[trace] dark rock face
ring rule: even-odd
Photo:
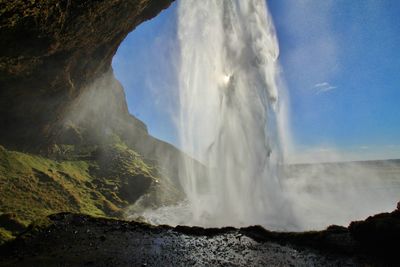
[[[389,254],[398,255],[398,243],[400,239],[400,212],[398,209],[390,213],[383,213],[368,217],[365,221],[360,221],[352,222],[349,227],[350,232],[354,238],[356,240],[360,243],[365,250],[375,253],[385,254]]]
[[[18,1],[1,1],[0,6],[0,127],[0,143],[9,148],[27,151],[38,151],[48,146],[59,134],[61,121],[63,121],[68,109],[73,102],[83,91],[85,87],[101,75],[110,70],[111,60],[119,45],[126,35],[142,22],[153,17],[170,4],[174,0],[137,0],[133,1],[125,0],[95,0],[73,1],[66,0],[32,1]],[[114,104],[124,106],[123,102]]]
[[[13,233],[18,233],[26,229],[26,225],[25,225],[21,222],[19,220],[15,214],[10,213],[0,214],[0,225],[4,228]]]
[[[14,213],[26,223],[40,216],[62,211],[78,212],[104,216],[123,216],[123,209],[133,204],[144,195],[146,199],[141,205],[152,206],[175,202],[181,196],[177,183],[178,165],[183,154],[172,146],[150,136],[144,123],[129,114],[123,87],[114,77],[111,67],[112,58],[124,37],[139,24],[155,16],[170,5],[173,0],[85,0],[81,1],[59,0],[0,1],[0,184],[0,213]],[[2,232],[0,223],[0,236],[8,238],[12,231]],[[163,159],[169,159],[167,164]]]
[[[197,227],[186,227],[152,226],[147,224],[89,217],[82,215],[63,213],[49,216],[44,224],[31,225],[27,231],[16,239],[0,248],[0,266],[57,266],[61,264],[69,266],[211,266],[374,266],[374,263],[383,264],[382,260],[372,261],[362,254],[352,253],[344,253],[316,246],[312,247],[306,245],[298,246],[287,237],[288,233],[273,232],[274,238],[261,227],[208,229]],[[296,234],[304,240],[310,239],[310,235],[300,233]],[[323,236],[326,232],[322,231],[317,233]],[[285,243],[276,241],[286,239]],[[310,244],[314,242],[311,236]]]
[[[49,216],[45,219],[29,226],[27,230],[16,239],[0,247],[0,266],[57,266],[61,264],[69,266],[187,266],[195,265],[200,266],[398,266],[397,243],[393,243],[393,250],[377,253],[378,244],[371,250],[364,251],[365,240],[355,240],[352,228],[332,226],[323,231],[296,233],[271,232],[259,226],[254,226],[237,229],[232,227],[216,228],[154,226],[143,223],[106,219],[68,213],[61,213]],[[358,223],[367,224],[383,224],[394,226],[399,223],[382,214]],[[368,231],[361,235],[369,235]],[[375,221],[379,218],[380,222]]]

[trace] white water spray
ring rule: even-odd
[[[278,44],[273,25],[264,0],[183,0],[179,2],[178,19],[178,32],[180,53],[179,90],[180,112],[177,120],[182,150],[203,163],[206,167],[201,167],[198,162],[188,160],[180,167],[180,180],[188,200],[173,206],[163,206],[155,209],[149,208],[128,213],[128,218],[144,217],[148,221],[155,224],[217,226],[260,224],[272,230],[310,230],[323,229],[332,224],[347,225],[350,221],[364,219],[368,216],[383,211],[391,211],[398,200],[400,189],[399,175],[400,171],[400,161],[333,164],[283,165],[283,156],[305,157],[291,150],[290,131],[285,109],[288,105],[284,88],[280,86],[278,58]],[[318,161],[328,160],[330,155],[340,159],[333,151],[324,156],[319,156]],[[166,154],[164,164],[169,164],[170,157]]]
[[[180,168],[180,180],[188,200],[175,205],[133,210],[127,217],[133,219],[141,217],[154,224],[217,226],[260,224],[272,230],[308,230],[323,229],[332,224],[347,225],[350,221],[364,219],[368,216],[383,211],[391,211],[397,202],[400,191],[400,161],[333,164],[283,165],[283,156],[306,158],[304,154],[293,153],[290,141],[290,131],[285,108],[289,107],[284,88],[279,84],[278,45],[273,25],[264,0],[183,0],[179,3],[178,18],[178,32],[180,53],[179,90],[180,112],[177,120],[182,150],[203,163],[204,168],[194,161],[187,160]],[[318,161],[328,160],[332,156],[337,159],[341,159],[332,149],[326,156],[318,156]],[[165,154],[165,164],[169,164],[170,156]]]
[[[181,147],[191,155],[206,165],[208,173],[200,172],[192,161],[185,162],[180,174],[182,184],[187,197],[192,214],[190,224],[209,226],[261,224],[273,227],[287,220],[289,213],[279,181],[279,168],[282,160],[280,130],[277,113],[279,108],[278,68],[277,59],[279,52],[275,30],[264,0],[208,0],[204,1],[186,0],[180,2],[178,27],[181,50],[181,62],[179,78],[180,110],[179,124]]]

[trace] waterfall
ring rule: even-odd
[[[181,147],[190,155],[204,164],[207,169],[207,173],[199,171],[194,161],[186,161],[181,170],[180,179],[188,200],[189,208],[191,212],[190,224],[210,226],[262,224],[272,227],[282,224],[289,214],[279,180],[282,155],[279,121],[279,92],[278,83],[279,67],[277,61],[279,50],[278,43],[273,23],[264,0],[186,0],[179,2],[178,19],[178,33],[181,55],[181,60],[179,76],[179,93],[180,109],[178,122]]]
[[[280,71],[278,62],[279,48],[274,26],[265,1],[261,0],[182,0],[178,2],[177,25],[179,58],[177,95],[179,102],[179,111],[176,119],[181,149],[189,155],[179,167],[179,179],[187,200],[172,206],[148,207],[128,213],[128,219],[143,218],[153,224],[181,224],[211,227],[252,225],[259,224],[271,230],[288,230],[292,231],[323,229],[332,224],[347,225],[352,221],[363,219],[372,214],[384,211],[391,211],[399,196],[398,173],[398,162],[357,162],[322,164],[290,164],[291,156],[298,156],[291,143],[288,115],[288,96],[279,76]],[[165,155],[165,165],[169,164],[171,156]],[[334,151],[326,154],[338,158]]]

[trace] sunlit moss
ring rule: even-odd
[[[7,241],[11,240],[15,238],[10,231],[7,230],[1,227],[0,228],[0,245]]]
[[[43,216],[62,211],[80,212],[98,216],[104,216],[119,212],[122,206],[130,203],[123,200],[119,193],[119,189],[129,180],[139,176],[148,178],[150,182],[156,179],[153,169],[145,164],[139,155],[121,144],[117,144],[113,147],[106,148],[101,161],[93,160],[89,161],[77,160],[57,161],[39,156],[6,150],[4,147],[0,147],[0,212],[12,212],[18,215],[24,222],[29,222]]]

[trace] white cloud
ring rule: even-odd
[[[332,13],[335,7],[335,1],[331,0],[318,1],[302,0],[282,0],[285,4],[286,10],[283,16],[283,27],[290,37],[290,41],[295,44],[290,50],[287,55],[287,63],[290,79],[295,81],[298,87],[306,89],[309,88],[319,81],[333,80],[340,66],[339,53],[340,55],[340,38],[334,30]]]
[[[329,86],[329,83],[325,82],[321,83],[319,83],[315,84],[315,87],[322,87]]]
[[[319,94],[328,92],[333,90],[337,88],[337,87],[332,85],[327,82],[321,82],[323,83],[318,83],[314,85],[313,89],[316,90],[316,94]]]

